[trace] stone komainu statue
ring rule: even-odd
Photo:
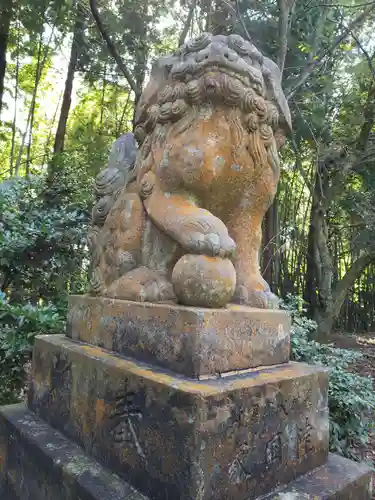
[[[230,302],[265,308],[278,304],[259,271],[259,256],[262,220],[275,195],[279,176],[278,150],[291,126],[289,109],[281,87],[279,68],[258,51],[254,45],[237,35],[221,36],[204,34],[180,47],[175,54],[158,60],[152,70],[150,81],[143,93],[137,109],[135,134],[126,134],[115,142],[110,157],[108,167],[98,175],[96,182],[97,203],[94,207],[89,243],[92,252],[91,273],[91,293],[113,298],[154,302],[179,302],[190,305],[220,308]]]

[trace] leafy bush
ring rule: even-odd
[[[47,184],[43,176],[31,177],[27,179],[13,178],[0,184],[0,404],[10,403],[18,400],[24,388],[26,375],[25,370],[35,335],[43,333],[61,333],[66,313],[66,297],[68,293],[81,292],[86,286],[87,251],[85,237],[89,216],[85,208],[88,204],[86,197],[80,198],[80,182],[70,170],[59,174],[59,179],[47,188]]]
[[[19,400],[26,383],[26,378],[25,365],[29,360],[34,339],[36,335],[46,333],[62,333],[64,326],[65,310],[59,310],[51,304],[43,306],[34,306],[30,304],[21,305],[19,304],[10,304],[6,299],[4,294],[0,292],[0,404],[7,404],[15,402]]]
[[[46,181],[41,177],[34,177],[27,179],[11,179],[0,185],[0,287],[10,297],[11,301],[20,302],[30,300],[34,303],[40,298],[52,300],[72,288],[72,281],[76,290],[79,282],[86,279],[84,264],[87,254],[85,236],[89,215],[84,208],[86,201],[74,200],[74,190],[64,183],[54,185],[54,193],[59,192],[59,201],[52,205],[46,198]]]
[[[288,310],[292,317],[292,355],[295,360],[312,364],[322,365],[330,368],[329,387],[330,435],[330,450],[354,459],[360,459],[357,451],[358,445],[367,443],[372,424],[371,414],[375,411],[375,394],[373,390],[373,382],[371,378],[358,375],[349,371],[350,367],[362,357],[360,353],[350,350],[336,348],[310,340],[311,335],[317,326],[315,322],[303,316],[304,311],[302,298],[288,296],[282,307]]]
[[[25,369],[36,334],[61,332],[66,314],[66,297],[68,293],[80,292],[85,289],[87,272],[87,252],[85,237],[89,216],[86,209],[88,202],[83,194],[82,183],[74,174],[73,168],[60,172],[59,179],[48,186],[43,176],[31,177],[26,179],[12,178],[0,184],[0,404],[10,403],[19,399],[25,386]]]

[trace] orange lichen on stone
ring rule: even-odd
[[[289,362],[290,353],[290,319],[286,311],[271,311],[240,306],[216,309],[191,307],[171,304],[155,304],[115,300],[101,297],[73,296],[69,300],[68,334],[73,340],[89,342],[93,346],[100,346],[106,349],[169,369],[177,373],[196,378],[207,375],[224,374],[232,371]],[[217,286],[218,291],[216,295],[210,290],[206,296],[216,300],[221,297],[220,292],[224,289]],[[194,286],[199,290],[200,284],[191,277]],[[92,330],[92,323],[98,324],[97,330]],[[92,321],[84,321],[90,316]]]
[[[106,416],[107,416],[107,406],[103,399],[98,399],[96,400],[95,409],[95,421],[97,426],[101,424]]]
[[[137,378],[147,380],[147,383],[157,386],[163,386],[167,385],[175,388],[182,392],[190,394],[200,394],[204,396],[222,395],[233,390],[259,386],[268,383],[276,384],[281,380],[288,379],[292,380],[296,377],[311,376],[313,369],[307,365],[292,362],[282,365],[254,369],[239,377],[227,377],[216,380],[200,381],[170,374],[161,370],[156,370],[143,363],[121,358],[113,355],[100,348],[67,341],[63,336],[55,335],[44,340],[44,336],[37,336],[38,350],[43,349],[39,344],[49,344],[49,349],[54,346],[56,350],[62,349],[71,359],[77,359],[80,363],[93,362],[104,363],[109,374],[117,378],[128,373]]]
[[[1,444],[0,447],[0,473],[3,473],[6,461],[7,451],[7,447],[5,444]]]
[[[286,477],[288,481],[323,464],[328,452],[329,436],[327,390],[328,375],[323,368],[292,363],[272,367],[249,370],[245,373],[209,381],[194,380],[138,362],[125,359],[101,349],[80,344],[58,335],[36,338],[34,356],[35,370],[46,372],[46,364],[51,369],[55,399],[33,385],[29,400],[30,409],[77,442],[87,452],[110,465],[113,472],[131,476],[134,485],[142,485],[145,477],[152,481],[152,496],[163,498],[199,498],[199,490],[208,498],[237,498],[241,500],[258,497],[277,487]]]
[[[222,307],[231,301],[261,308],[277,307],[277,301],[260,274],[259,259],[262,220],[275,195],[279,176],[278,149],[282,142],[281,138],[291,126],[289,109],[281,88],[281,76],[277,66],[258,51],[253,44],[236,35],[216,36],[205,34],[197,41],[188,42],[175,53],[160,60],[154,66],[149,83],[141,97],[136,114],[135,136],[140,145],[137,156],[134,137],[129,133],[116,141],[113,152],[120,151],[116,166],[112,162],[98,177],[96,184],[97,202],[93,210],[93,225],[89,238],[92,254],[92,292],[99,295],[143,302],[177,302],[205,307]]]
[[[171,279],[174,286],[174,290],[177,297],[182,304],[217,308],[225,306],[231,299],[235,290],[236,282],[236,272],[230,260],[199,255],[186,254],[182,257],[174,267]]]

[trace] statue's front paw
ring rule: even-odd
[[[177,300],[173,290],[172,284],[163,276],[157,272],[145,267],[139,267],[125,274],[121,277],[111,283],[108,287],[104,295],[107,297],[125,300],[129,300],[139,302],[162,302],[175,303]]]
[[[236,250],[236,244],[226,231],[224,232],[211,232],[207,234],[196,232],[190,234],[186,245],[191,253],[196,254],[203,254],[214,257],[229,258],[233,258]]]
[[[232,302],[238,304],[245,305],[256,308],[267,309],[278,309],[280,300],[276,295],[271,292],[269,286],[263,279],[262,282],[252,285],[247,285],[239,284],[236,289]]]

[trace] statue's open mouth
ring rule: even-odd
[[[246,88],[250,87],[257,91],[261,96],[263,92],[263,80],[260,71],[247,65],[243,64],[244,67],[236,62],[216,60],[208,60],[200,63],[193,64],[189,62],[184,63],[180,65],[172,71],[173,77],[179,80],[183,80],[187,83],[192,80],[198,79],[211,74],[214,80],[218,75],[222,75],[224,74],[239,82]]]
[[[247,88],[250,84],[250,80],[248,76],[243,74],[238,73],[228,68],[223,65],[218,64],[212,65],[214,64],[207,65],[197,68],[197,71],[191,76],[194,78],[199,78],[208,75],[213,77],[213,78],[219,74],[224,74],[228,76],[233,79],[237,80],[241,83]]]

